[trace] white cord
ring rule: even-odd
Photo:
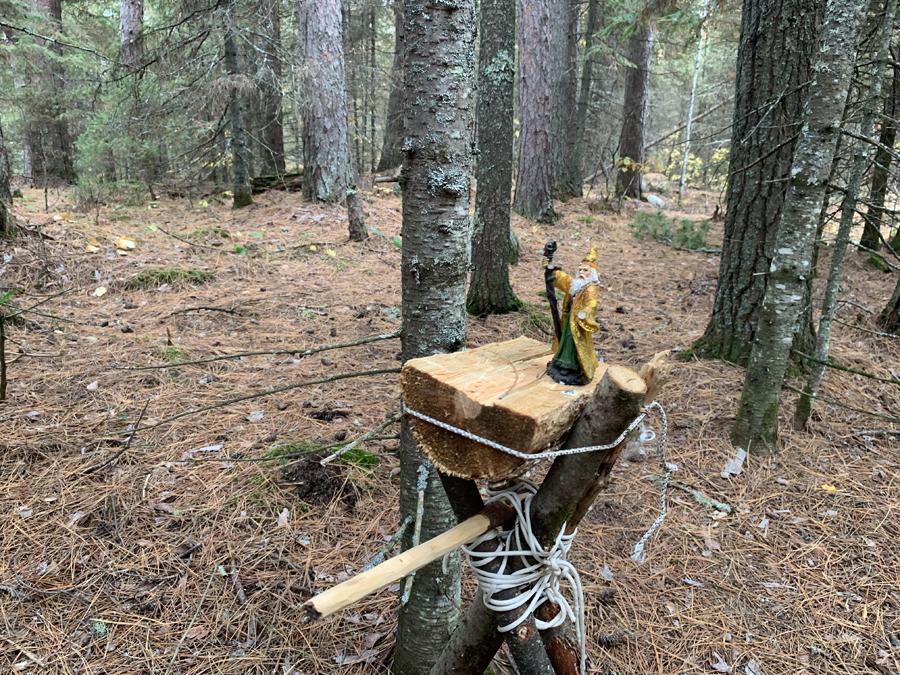
[[[584,672],[586,659],[583,590],[577,570],[566,558],[577,531],[567,535],[563,526],[552,547],[545,551],[531,530],[530,505],[539,487],[530,481],[522,480],[515,488],[492,493],[487,504],[502,500],[508,501],[518,514],[513,530],[501,532],[493,530],[475,539],[462,547],[482,589],[485,606],[494,612],[505,612],[524,607],[520,617],[510,624],[498,627],[499,632],[512,631],[531,615],[537,607],[547,600],[558,606],[560,611],[549,621],[535,620],[536,627],[541,630],[559,626],[568,618],[575,624],[576,635],[581,651],[581,672]],[[497,547],[494,551],[482,552],[474,550],[480,543],[497,539]],[[560,591],[561,580],[567,581],[572,589],[573,600],[572,605]],[[490,572],[483,568],[498,557],[503,559],[498,572]],[[511,572],[505,571],[510,558],[519,558],[521,569]],[[495,598],[500,592],[518,589],[518,593],[507,599]]]

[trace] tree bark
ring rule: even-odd
[[[12,203],[12,196],[10,182],[11,174],[8,150],[4,138],[2,124],[2,115],[0,115],[0,202]]]
[[[619,142],[618,157],[619,166],[616,178],[616,196],[632,199],[641,199],[641,177],[643,172],[646,117],[650,88],[650,67],[652,55],[653,31],[649,25],[642,28],[628,39],[626,50],[627,57],[632,66],[626,71],[622,129]]]
[[[120,0],[119,35],[122,64],[129,70],[136,68],[141,64],[144,53],[143,14],[143,0]]]
[[[466,310],[472,315],[497,314],[518,310],[523,306],[512,290],[509,280],[510,242],[510,217],[513,144],[513,104],[515,68],[515,28],[516,0],[482,0],[480,18],[476,144],[478,151],[476,172],[477,186],[473,227],[471,278],[466,303]]]
[[[518,166],[514,202],[514,211],[525,218],[541,222],[553,222],[556,218],[550,193],[550,99],[551,91],[549,67],[550,49],[549,23],[550,19],[550,0],[518,0],[519,116],[519,141]]]
[[[381,155],[376,168],[377,172],[389,171],[400,166],[403,160],[402,150],[403,140],[403,95],[402,91],[403,75],[403,46],[404,40],[403,23],[403,8],[401,0],[395,0],[393,7],[395,19],[395,42],[393,64],[391,74],[391,86],[389,95]]]
[[[231,134],[233,208],[240,208],[253,203],[248,164],[248,155],[245,137],[243,99],[241,90],[243,82],[239,65],[237,43],[235,36],[234,0],[229,0],[224,9],[224,47],[225,65],[229,80],[230,94],[229,111]]]
[[[811,412],[812,397],[817,393],[823,377],[829,352],[831,332],[843,267],[845,253],[850,240],[850,233],[857,210],[858,197],[869,159],[870,143],[861,137],[857,142],[853,164],[848,179],[841,212],[841,217],[831,258],[829,275],[824,291],[815,351],[815,359],[810,366],[810,373],[794,414],[793,425],[795,429],[805,429]],[[875,129],[876,109],[881,99],[884,63],[890,56],[889,44],[897,8],[897,0],[886,0],[882,19],[879,23],[881,31],[874,40],[874,61],[870,78],[871,83],[859,131],[860,136],[867,138],[874,136]]]
[[[262,64],[257,76],[260,83],[260,122],[259,139],[261,146],[261,172],[266,175],[285,173],[284,136],[282,105],[282,64],[279,52],[281,48],[280,3],[276,0],[260,0],[260,11]]]
[[[892,152],[888,149],[893,149],[897,133],[897,117],[900,113],[900,68],[895,63],[892,67],[893,74],[890,89],[884,101],[884,115],[882,121],[878,147],[875,156],[875,163],[872,174],[869,203],[864,221],[864,230],[860,240],[861,245],[873,250],[878,250],[882,244],[880,232],[883,220],[884,207],[889,181],[890,168],[892,163]]]
[[[836,120],[841,120],[852,74],[863,7],[854,0],[829,0],[821,32],[820,48],[816,58],[803,127],[792,163],[790,185],[778,229],[775,254],[769,272],[770,279],[760,313],[759,329],[752,350],[738,411],[731,435],[734,444],[757,454],[777,452],[779,402],[784,375],[807,281],[813,273],[812,260],[820,211],[840,130]]]
[[[587,114],[591,93],[593,56],[591,53],[594,36],[598,29],[599,21],[599,0],[588,0],[588,7],[584,40],[584,62],[582,68],[580,84],[580,90],[577,104],[574,140],[571,159],[573,175],[577,176],[577,185],[581,194],[583,174],[583,153]]]
[[[32,186],[42,188],[74,183],[76,177],[74,166],[74,148],[64,110],[63,94],[64,90],[64,69],[58,58],[62,55],[62,48],[58,42],[36,38],[35,43],[55,55],[54,58],[39,58],[41,74],[32,80],[34,103],[27,112],[26,139],[30,154]],[[62,32],[62,13],[61,0],[31,0],[34,13],[47,19],[47,25],[38,32],[48,32],[52,36]]]
[[[821,6],[818,0],[788,0],[778,3],[744,0],[735,89],[735,102],[724,227],[724,238],[713,310],[704,335],[694,346],[698,353],[743,365],[747,363],[759,323],[759,314],[775,249],[778,222],[782,213],[791,164],[803,114],[808,82],[813,79],[810,67],[818,36],[816,25]],[[813,337],[810,328],[800,332],[801,345],[810,345]]]
[[[303,88],[306,96],[303,114],[304,176],[303,185],[303,197],[310,200],[343,203],[351,182],[351,163],[348,140],[347,101],[342,36],[341,5],[339,0],[301,0],[299,14],[301,61],[303,72]]]
[[[578,70],[577,63],[578,16],[580,3],[569,0],[550,0],[551,23],[550,32],[550,61],[549,68],[551,84],[550,106],[551,110],[551,165],[550,174],[551,194],[557,199],[568,199],[576,194],[574,182],[571,172],[571,162],[572,136],[575,130],[575,121]]]
[[[405,19],[406,48],[404,62],[404,169],[401,176],[403,200],[401,280],[402,290],[402,357],[404,361],[438,352],[455,352],[465,345],[466,318],[464,298],[471,232],[469,210],[471,149],[473,137],[471,108],[474,80],[474,3],[470,0],[428,0],[423,4],[406,6]],[[459,554],[452,556],[448,575],[443,573],[440,561],[417,571],[408,601],[401,606],[393,671],[399,675],[427,674],[437,659],[457,623],[460,611]],[[428,470],[421,538],[425,540],[456,523],[436,470],[419,451],[405,418],[401,426],[401,478],[400,517],[414,516],[417,508],[417,476],[420,465]],[[406,535],[403,547],[409,548],[412,535]]]

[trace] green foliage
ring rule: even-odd
[[[368,469],[373,468],[378,465],[378,458],[367,451],[359,447],[355,447],[347,451],[340,456],[340,462],[346,464],[353,465]]]
[[[202,227],[195,230],[187,236],[194,238],[202,238],[206,236],[217,236],[223,238],[230,238],[230,233],[226,230],[222,228],[213,226],[209,226],[205,227]]]
[[[693,153],[689,153],[685,176],[686,184],[722,192],[725,188],[728,171],[729,148],[725,147],[720,147],[713,152],[708,161]],[[655,157],[652,163],[663,166],[663,172],[674,182],[679,182],[683,166],[683,154],[669,153],[667,163],[663,157]]]
[[[704,236],[709,232],[710,226],[709,220],[696,223],[687,219],[669,218],[660,209],[652,213],[640,211],[636,213],[634,219],[628,225],[633,236],[639,241],[650,239],[667,244],[678,249],[683,248],[693,250],[707,247]]]
[[[159,346],[157,349],[157,354],[159,358],[168,362],[176,362],[184,360],[186,355],[177,348],[170,346]]]
[[[187,284],[196,285],[210,282],[215,278],[215,273],[210,271],[172,267],[164,267],[162,268],[146,268],[128,282],[127,286],[128,290],[139,290],[157,287],[163,284],[173,285],[178,284]]]
[[[530,335],[540,340],[545,340],[548,336],[552,336],[554,332],[553,324],[549,307],[546,302],[537,304],[537,303],[524,302],[522,310],[524,317],[522,328],[522,333],[526,335]],[[546,297],[545,292],[540,292],[537,294]]]
[[[277,459],[279,464],[285,464],[293,459],[303,455],[321,452],[324,446],[315,443],[303,441],[290,442],[280,445],[271,447],[261,456],[266,459]]]

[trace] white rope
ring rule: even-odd
[[[665,446],[667,438],[667,417],[665,411],[658,402],[654,401],[645,407],[645,411],[655,407],[660,413],[662,420],[662,433],[657,439],[657,452],[660,456],[662,471],[661,503],[660,514],[647,531],[635,545],[630,558],[636,562],[643,563],[645,559],[644,547],[646,543],[663,521],[667,513],[667,494],[670,474],[677,470],[677,466],[666,461],[665,452]]]
[[[568,618],[574,623],[576,634],[581,650],[581,673],[585,670],[586,656],[583,590],[577,570],[566,558],[577,531],[567,535],[563,526],[551,548],[546,551],[532,532],[530,517],[530,505],[539,488],[534,482],[523,480],[513,489],[490,493],[488,504],[501,500],[507,500],[515,510],[517,517],[514,529],[502,532],[493,529],[462,547],[482,589],[485,606],[494,612],[508,612],[515,609],[525,607],[519,618],[511,623],[497,628],[501,632],[512,631],[530,616],[539,605],[546,601],[554,603],[560,610],[551,621],[534,620],[536,627],[541,630],[559,626]],[[497,539],[497,547],[494,551],[484,552],[474,550],[480,543]],[[560,591],[560,583],[563,579],[568,582],[572,590],[573,600],[572,605]],[[497,573],[482,569],[497,558],[503,559]],[[511,572],[506,571],[511,558],[518,558],[521,568]],[[503,592],[514,590],[518,592],[506,599],[494,597]],[[524,494],[518,492],[524,488]]]
[[[639,414],[614,442],[604,445],[590,446],[575,448],[561,449],[532,454],[521,452],[441,421],[409,408],[402,402],[402,410],[412,416],[469,439],[483,444],[515,457],[527,460],[534,460],[595,451],[613,449],[627,437],[646,417],[646,412]],[[645,410],[653,406],[651,403]]]

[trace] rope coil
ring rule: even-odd
[[[491,495],[487,505],[504,499],[515,509],[517,517],[514,528],[503,532],[492,530],[466,544],[462,548],[483,592],[485,607],[496,612],[508,612],[518,608],[525,607],[519,618],[509,624],[497,627],[500,632],[511,632],[530,616],[545,600],[554,603],[560,610],[549,622],[535,618],[536,628],[543,630],[561,625],[568,618],[575,626],[576,638],[581,648],[581,673],[585,670],[586,654],[583,590],[577,568],[565,558],[578,531],[566,535],[564,525],[549,550],[543,548],[531,530],[530,505],[539,488],[531,481],[523,480],[512,489],[488,493]],[[497,540],[497,549],[483,553],[474,549],[482,542]],[[559,589],[564,579],[572,588],[573,600],[572,605]],[[498,558],[503,559],[496,573],[483,569]],[[511,597],[497,598],[500,593],[516,591]],[[507,572],[512,565],[519,568]]]

